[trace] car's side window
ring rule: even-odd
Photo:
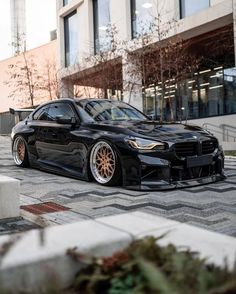
[[[33,120],[42,120],[47,121],[48,119],[48,114],[49,106],[48,105],[41,108],[37,111],[36,112],[33,116]]]
[[[52,105],[51,103],[48,114],[49,120],[53,121],[57,120],[55,119],[60,116],[66,119],[69,119],[76,116],[76,115],[71,106],[67,103],[53,103]]]

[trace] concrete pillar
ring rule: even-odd
[[[73,98],[74,96],[74,83],[71,81],[65,79],[61,79],[60,82],[60,98]]]
[[[88,57],[89,55],[94,54],[94,38],[93,17],[93,1],[84,1],[83,4],[78,7],[77,11],[78,17],[78,60],[81,61],[84,57]],[[79,29],[79,28],[83,28],[84,29]]]
[[[122,63],[123,85],[123,97],[125,102],[129,103],[133,106],[142,111],[143,109],[142,88],[142,76],[140,70],[137,66],[130,58],[128,54],[124,56],[123,55]]]
[[[121,40],[130,40],[131,38],[131,12],[130,1],[124,0],[118,0],[120,1],[115,0],[111,0],[110,3],[111,23],[115,25],[118,31],[118,38]]]

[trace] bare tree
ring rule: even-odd
[[[122,87],[122,75],[121,60],[120,53],[122,49],[122,43],[118,36],[118,31],[115,25],[108,25],[106,31],[106,42],[101,50],[96,54],[88,57],[86,61],[88,61],[94,68],[97,74],[93,76],[94,83],[101,87],[103,90],[104,97],[107,98],[108,94],[108,90],[121,89]]]
[[[81,59],[79,63],[69,67],[65,70],[63,70],[62,76],[65,76],[64,81],[64,85],[74,85],[69,91],[65,90],[72,95],[79,97],[83,96],[90,97],[103,97],[108,98],[108,91],[115,92],[118,88],[121,92],[122,88],[122,64],[120,52],[122,44],[118,36],[118,32],[115,25],[108,25],[106,31],[106,38],[104,38],[105,42],[101,48],[101,50],[94,55],[92,54]]]
[[[60,85],[59,72],[56,65],[56,61],[54,60],[47,60],[49,59],[45,60],[44,69],[42,77],[41,86],[40,88],[48,93],[50,100],[57,99],[60,97]]]
[[[9,86],[11,90],[9,97],[12,97],[13,99],[17,99],[20,104],[34,106],[35,102],[36,93],[41,89],[42,75],[38,68],[38,67],[34,60],[33,56],[27,53],[28,52],[24,52],[20,54],[21,59],[16,62],[9,65],[8,70],[9,79],[4,83]]]
[[[43,98],[45,100],[49,98],[51,100],[59,96],[60,87],[60,83],[57,69],[55,60],[46,60],[45,64],[37,62],[37,58],[32,54],[26,50],[25,41],[24,36],[17,38],[17,48],[22,47],[18,54],[15,58],[16,62],[9,64],[7,74],[8,72],[8,79],[4,83],[10,88],[10,92],[9,97],[17,100],[20,105],[25,107],[30,106],[32,107],[40,103]]]
[[[85,95],[88,97],[94,96],[94,88],[100,89],[96,93],[98,98],[102,92],[103,97],[107,98],[108,89],[112,90],[117,89],[128,92],[130,98],[135,89],[146,88],[151,84],[158,85],[161,121],[164,119],[164,104],[168,102],[170,109],[170,119],[174,121],[174,113],[173,96],[178,96],[178,89],[169,90],[173,85],[173,80],[176,85],[197,70],[202,59],[191,51],[191,42],[184,40],[179,36],[171,37],[174,29],[177,25],[175,19],[164,22],[161,17],[161,12],[155,17],[153,17],[147,32],[146,23],[140,31],[140,35],[131,42],[120,41],[118,32],[114,24],[107,27],[107,43],[101,51],[96,54],[87,57],[73,67],[71,75],[68,68],[67,79],[68,83],[72,83],[77,86],[73,89],[73,94],[77,96]],[[122,75],[122,66],[126,68],[126,75]],[[171,94],[175,91],[175,95]]]
[[[172,37],[172,33],[177,25],[176,20],[172,19],[165,22],[162,21],[161,13],[157,13],[157,17],[153,17],[149,32],[145,31],[143,34],[140,29],[140,36],[134,41],[134,45],[126,50],[129,56],[129,61],[135,66],[131,66],[128,70],[128,74],[131,78],[131,80],[136,81],[135,76],[142,76],[141,85],[146,88],[153,84],[157,87],[158,84],[158,91],[160,106],[160,121],[163,121],[164,117],[164,104],[166,100],[169,103],[171,116],[170,119],[174,121],[174,112],[172,100],[176,96],[172,94],[176,88],[170,91],[170,87],[173,87],[173,83],[177,85],[181,81],[196,70],[199,66],[201,62],[201,57],[197,56],[191,52],[189,41],[185,41],[181,36]],[[129,85],[131,91],[133,85]]]

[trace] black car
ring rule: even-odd
[[[12,149],[14,160],[17,166],[25,167],[29,166],[52,172],[87,180],[95,179],[99,183],[103,185],[122,185],[126,188],[144,190],[165,189],[209,183],[223,179],[224,154],[216,138],[209,132],[199,127],[177,123],[171,123],[161,124],[156,121],[152,121],[142,113],[128,104],[123,102],[100,99],[60,99],[40,106],[23,121],[17,124],[12,131]]]

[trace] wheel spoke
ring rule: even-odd
[[[110,181],[114,174],[115,170],[115,159],[113,151],[109,145],[107,143],[103,142],[98,142],[94,147],[91,154],[92,154],[91,163],[91,170],[96,180],[101,183],[106,183]]]
[[[13,148],[14,160],[17,165],[21,165],[24,161],[26,153],[26,147],[24,142],[22,138],[21,137],[17,137],[14,142]]]

